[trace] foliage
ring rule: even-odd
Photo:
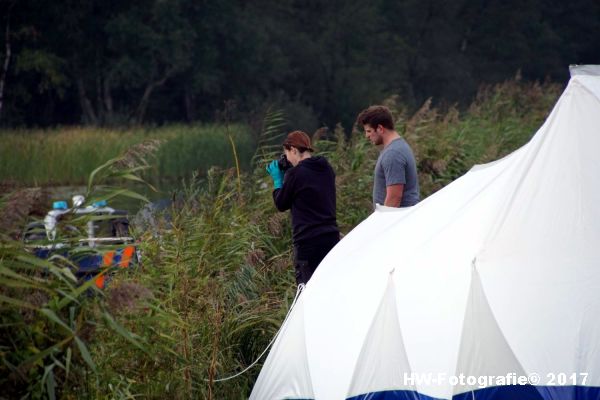
[[[0,386],[3,397],[41,399],[63,397],[66,391],[85,392],[85,382],[97,372],[97,365],[90,352],[89,344],[99,326],[108,326],[113,334],[120,335],[131,344],[143,348],[132,334],[123,329],[113,318],[102,302],[102,294],[95,289],[94,279],[75,278],[75,260],[84,253],[94,252],[94,249],[75,245],[85,236],[72,236],[72,232],[85,232],[85,227],[92,217],[74,217],[70,218],[70,229],[61,224],[58,230],[58,238],[71,245],[63,251],[53,253],[46,259],[37,258],[28,245],[14,240],[3,233],[0,240]],[[88,205],[99,197],[108,198],[119,195],[140,197],[134,193],[105,186],[105,181],[126,180],[139,180],[138,172],[145,167],[138,153],[135,159],[128,155],[111,160],[95,170],[90,176],[89,189],[87,193]],[[12,203],[18,203],[9,197],[4,197],[0,203],[1,214],[12,213]],[[103,270],[103,274],[109,274],[111,270]]]
[[[413,111],[431,95],[435,104],[454,102],[467,105],[482,83],[498,83],[520,71],[527,81],[551,79],[563,83],[568,77],[568,64],[598,63],[600,51],[600,3],[596,0],[570,2],[550,0],[515,0],[495,1],[459,0],[448,2],[409,0],[264,1],[126,0],[95,0],[51,2],[40,13],[38,0],[9,0],[0,2],[0,30],[3,44],[10,43],[13,52],[5,82],[4,102],[0,122],[6,126],[54,126],[58,124],[86,124],[113,126],[148,123],[215,121],[215,113],[231,100],[237,104],[239,121],[270,103],[286,110],[295,128],[310,130],[324,124],[333,129],[338,122],[349,128],[355,115],[366,106],[396,93]],[[3,50],[0,54],[0,66],[6,56]]]
[[[213,165],[228,167],[234,165],[234,159],[229,155],[231,147],[228,136],[234,138],[241,165],[247,168],[254,148],[253,141],[246,126],[236,124],[226,128],[219,125],[200,125],[196,126],[174,125],[168,127],[149,129],[112,130],[95,128],[64,128],[48,130],[32,130],[0,131],[0,182],[11,183],[17,186],[28,185],[51,185],[82,184],[95,167],[102,164],[135,145],[148,140],[159,140],[161,145],[152,168],[145,176],[153,182],[158,175],[164,179],[177,180],[190,175],[193,170],[205,173]]]
[[[259,176],[246,173],[243,177],[245,183],[240,191],[234,170],[215,169],[210,170],[205,183],[194,179],[176,195],[177,200],[161,219],[158,237],[153,239],[154,232],[147,232],[143,238],[144,266],[133,274],[118,277],[107,294],[110,299],[133,285],[151,288],[152,295],[144,309],[129,310],[114,302],[120,322],[146,343],[152,343],[152,352],[146,353],[131,347],[127,341],[106,331],[98,332],[98,346],[93,347],[93,353],[99,364],[101,386],[96,386],[98,396],[123,394],[123,377],[127,379],[127,391],[147,397],[200,398],[242,398],[250,389],[259,369],[254,369],[233,381],[219,384],[216,380],[239,371],[249,364],[260,354],[277,330],[289,306],[295,291],[291,266],[289,224],[284,216],[271,207],[271,189],[251,180]],[[268,118],[266,132],[275,133],[278,119],[277,114]]]
[[[83,321],[94,321],[93,332],[82,340],[95,367],[95,374],[78,348],[71,346],[71,365],[77,365],[78,376],[71,367],[67,379],[57,373],[66,362],[66,347],[30,373],[32,395],[47,393],[49,379],[43,367],[59,361],[53,368],[56,391],[66,398],[176,398],[247,399],[261,364],[232,380],[222,382],[218,380],[241,371],[258,357],[277,331],[287,312],[295,293],[291,249],[291,225],[287,215],[276,211],[272,203],[271,181],[263,170],[267,161],[277,156],[285,120],[280,112],[272,111],[267,114],[251,169],[238,176],[237,170],[212,168],[203,180],[195,176],[174,194],[171,206],[153,215],[157,222],[152,229],[139,230],[144,262],[139,268],[115,275],[104,296],[80,299],[75,313]],[[527,141],[546,116],[560,89],[554,85],[534,85],[515,80],[483,88],[470,108],[462,113],[453,107],[443,112],[426,103],[413,115],[394,97],[385,102],[396,112],[398,130],[411,142],[418,161],[423,197],[429,195],[468,170],[472,165],[501,157]],[[370,214],[372,173],[378,151],[356,129],[349,138],[340,125],[334,131],[322,128],[312,135],[318,153],[326,156],[336,170],[338,222],[343,233],[348,232]],[[33,324],[16,326],[20,341],[3,344],[2,355],[9,360],[29,351],[31,331],[38,324],[49,330],[48,315],[37,313],[32,318]],[[29,309],[23,302],[32,302],[22,293],[3,305],[18,322]],[[43,335],[45,348],[73,336],[60,324],[53,324],[51,333]],[[86,324],[70,327],[70,315],[61,315],[62,321],[76,333]],[[2,252],[0,263],[10,259]]]
[[[259,370],[258,366],[230,381],[220,382],[215,380],[239,372],[255,360],[273,336],[284,317],[294,293],[290,247],[291,229],[287,215],[275,211],[271,197],[271,183],[264,171],[265,163],[278,155],[284,121],[282,114],[273,110],[267,116],[253,170],[242,175],[244,183],[240,192],[233,170],[212,170],[205,182],[192,181],[176,196],[178,200],[160,220],[158,232],[146,232],[144,267],[132,275],[122,276],[109,292],[125,290],[132,284],[151,289],[152,297],[145,309],[118,313],[118,321],[153,347],[149,355],[130,346],[124,339],[105,332],[91,350],[98,361],[102,384],[95,387],[97,397],[128,393],[148,397],[201,398],[247,398]],[[510,81],[500,85],[483,88],[470,110],[462,115],[454,108],[444,112],[425,105],[421,111],[409,117],[400,105],[389,102],[399,117],[399,126],[411,141],[419,159],[425,197],[469,169],[472,164],[485,162],[508,153],[527,140],[544,119],[558,92],[558,87],[549,85],[539,86]],[[371,213],[371,181],[377,150],[358,132],[347,138],[341,126],[332,132],[322,128],[312,136],[318,153],[327,156],[335,168],[337,177],[338,223],[345,234]],[[432,164],[438,169],[425,169]]]
[[[518,78],[498,84],[482,87],[467,112],[462,114],[453,106],[444,112],[432,107],[430,100],[426,101],[418,111],[411,116],[407,113],[406,108],[398,103],[396,98],[391,98],[386,102],[395,112],[398,130],[404,135],[413,148],[418,163],[419,177],[422,195],[427,196],[464,174],[474,165],[488,162],[501,158],[526,143],[544,120],[558,97],[562,89],[559,85],[553,84],[523,83]]]

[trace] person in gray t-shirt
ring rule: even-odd
[[[393,207],[406,207],[414,205],[419,202],[419,190],[418,177],[415,159],[409,144],[394,130],[393,118],[389,109],[383,106],[371,106],[361,112],[357,118],[357,123],[364,128],[365,136],[375,145],[383,145],[383,149],[380,154],[376,164],[374,175],[373,203]]]

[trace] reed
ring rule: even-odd
[[[295,293],[291,248],[291,225],[287,214],[277,212],[272,204],[271,183],[263,168],[281,151],[277,142],[283,133],[282,115],[271,113],[251,163],[245,171],[229,168],[212,167],[200,179],[198,174],[185,180],[168,209],[154,214],[155,222],[151,229],[137,230],[144,256],[142,266],[116,275],[103,295],[76,303],[75,319],[64,313],[61,317],[74,332],[82,332],[78,321],[90,321],[94,334],[79,335],[89,354],[73,345],[65,346],[53,356],[38,357],[44,364],[27,369],[29,386],[21,387],[21,392],[31,390],[32,398],[46,397],[50,389],[47,370],[58,371],[70,359],[69,380],[62,374],[53,376],[55,392],[66,398],[123,399],[135,398],[214,399],[244,399],[248,396],[262,364],[232,380],[221,383],[218,379],[239,372],[256,359],[277,331],[287,312]],[[431,194],[464,173],[475,164],[487,162],[507,154],[526,142],[543,122],[561,89],[553,85],[534,85],[512,81],[483,89],[469,109],[463,111],[453,108],[442,111],[426,104],[416,113],[410,114],[393,98],[387,100],[398,118],[398,128],[412,145],[417,157],[423,197]],[[371,181],[377,150],[356,130],[349,136],[339,127],[332,131],[320,130],[314,137],[318,152],[328,157],[337,174],[338,222],[343,233],[348,232],[371,213]],[[29,346],[37,333],[30,330],[41,324],[44,333],[51,328],[56,334],[44,334],[45,348],[71,337],[69,332],[38,312],[50,304],[46,297],[35,303],[36,312],[27,314],[33,300],[0,292],[14,301],[2,303],[4,329],[12,329],[24,340],[9,342],[3,334],[2,355],[14,365],[32,356]],[[0,250],[0,266],[10,272],[17,266],[4,246]],[[231,155],[231,145],[225,136],[224,146]],[[182,140],[175,148],[184,148],[187,139]],[[10,279],[0,268],[0,279]],[[29,317],[30,325],[24,325],[24,315]]]
[[[239,160],[243,168],[248,168],[255,146],[248,127],[239,124],[229,125],[174,125],[156,128],[143,128],[123,130],[74,127],[68,127],[45,130],[22,130],[0,131],[0,181],[18,186],[74,185],[83,183],[94,168],[117,156],[133,146],[150,139],[159,140],[162,144],[161,148],[156,154],[156,160],[145,178],[155,181],[159,179],[169,179],[176,180],[190,176],[194,170],[204,174],[211,166],[230,167],[236,162],[231,155],[231,143],[229,137],[234,141],[239,155]]]

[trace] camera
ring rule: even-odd
[[[293,167],[294,166],[290,163],[285,154],[281,154],[277,162],[279,169],[283,171],[284,172]]]

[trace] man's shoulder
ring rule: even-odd
[[[387,147],[382,150],[382,156],[387,157],[395,157],[400,156],[405,157],[412,154],[412,150],[407,142],[403,138],[399,138],[391,142]]]
[[[403,139],[396,139],[383,149],[381,153],[382,157],[394,157],[394,156],[406,154],[407,150],[407,147]]]
[[[410,147],[407,141],[402,137],[398,137],[389,143],[389,145],[385,148],[388,149],[401,149],[410,148]]]

